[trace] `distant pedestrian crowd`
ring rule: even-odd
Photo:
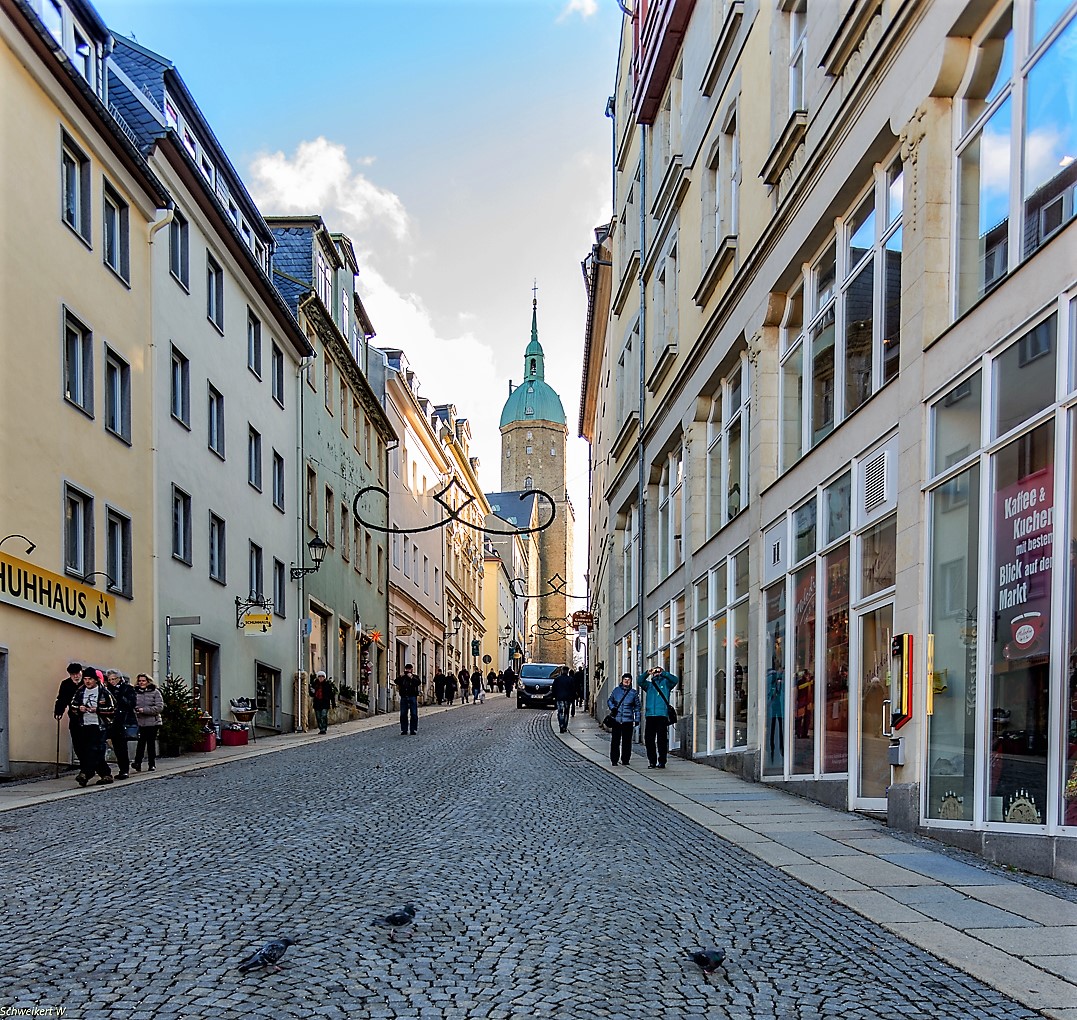
[[[127,779],[131,770],[140,771],[145,760],[149,771],[156,771],[156,742],[162,722],[163,697],[149,673],[138,673],[133,686],[128,675],[117,669],[102,669],[72,661],[67,668],[67,675],[60,684],[54,708],[54,716],[57,722],[57,762],[60,754],[60,722],[67,714],[71,743],[80,768],[75,781],[84,788],[95,775],[97,785],[109,784],[115,781],[107,757],[108,743],[112,745],[118,770],[115,779]],[[135,758],[131,761],[129,743],[136,740]]]

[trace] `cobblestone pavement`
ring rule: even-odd
[[[815,1020],[819,1018],[1025,1018],[1038,1016],[580,760],[554,738],[546,712],[515,711],[510,700],[493,698],[485,704],[422,718],[417,737],[401,737],[395,725],[245,761],[7,813],[0,820],[0,864],[5,900],[0,942],[0,1017],[13,1007],[65,1007],[69,1020],[263,1017],[630,1018]],[[281,973],[240,975],[234,965],[269,937],[286,934],[296,939]],[[420,909],[411,934],[395,943],[372,919],[412,899]],[[728,948],[727,972],[705,979],[683,952],[711,943]]]

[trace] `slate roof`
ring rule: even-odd
[[[271,227],[275,242],[273,257],[273,283],[297,319],[299,304],[313,289],[313,261],[314,223],[308,226],[289,226]]]
[[[522,528],[530,527],[537,497],[533,490],[520,490],[503,492],[486,493],[485,497],[491,508],[492,513],[509,522],[513,527]]]

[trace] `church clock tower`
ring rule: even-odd
[[[565,636],[565,621],[571,607],[563,594],[545,594],[554,590],[548,583],[556,578],[571,592],[573,582],[572,543],[574,528],[574,513],[566,488],[567,422],[559,395],[544,379],[544,353],[538,338],[536,298],[533,302],[531,339],[525,350],[523,382],[513,388],[510,381],[510,393],[502,411],[500,429],[502,436],[501,485],[503,492],[541,489],[554,499],[557,514],[552,525],[537,534],[538,558],[538,592],[528,592],[546,596],[537,600],[536,613],[527,615],[538,622],[530,646],[530,660],[572,664],[571,640]],[[538,510],[543,521],[548,510],[543,502]]]

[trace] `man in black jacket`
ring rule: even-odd
[[[67,711],[76,692],[82,685],[82,664],[77,662],[70,662],[67,668],[67,676],[61,681],[54,707],[54,717],[58,722]],[[76,717],[69,712],[69,731],[71,739],[72,749],[77,753],[76,737],[73,730],[76,725]],[[56,737],[59,743],[59,731]]]
[[[414,675],[412,664],[406,664],[402,675],[397,676],[394,682],[400,698],[400,723],[402,735],[417,734],[418,710],[418,698],[420,691],[420,680]]]
[[[107,725],[107,737],[112,743],[116,758],[118,770],[117,779],[127,779],[129,775],[130,763],[128,739],[129,728],[134,728],[134,740],[137,736],[137,718],[135,712],[137,696],[134,689],[120,671],[111,668],[106,674],[107,687],[115,703],[115,711]]]
[[[554,673],[552,691],[555,700],[557,711],[559,729],[563,734],[568,729],[570,709],[575,697],[575,681],[567,667],[561,667]]]
[[[101,685],[103,674],[93,667],[85,667],[82,672],[83,682],[72,698],[69,710],[74,722],[72,734],[82,769],[76,779],[80,786],[86,786],[90,776],[96,773],[99,777],[97,785],[113,783],[110,767],[105,760],[106,730],[114,712],[115,704],[110,692]]]

